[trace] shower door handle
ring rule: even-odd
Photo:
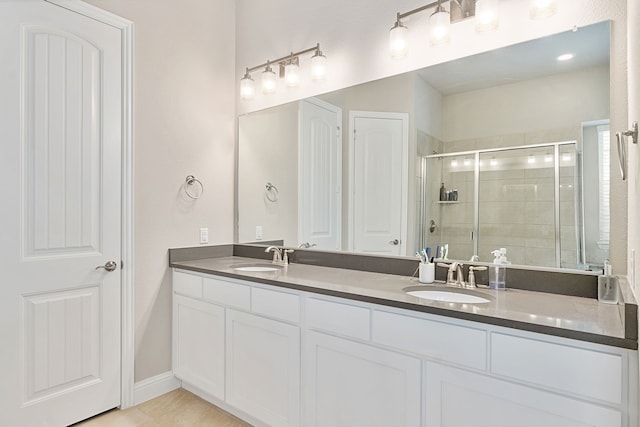
[[[626,148],[622,133],[617,131],[616,135],[616,139],[620,171],[622,180],[626,180],[627,166]]]

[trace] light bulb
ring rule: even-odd
[[[394,26],[390,29],[389,36],[389,45],[390,53],[392,58],[398,59],[402,58],[406,56],[408,52],[408,44],[407,40],[408,36],[408,28],[399,21],[397,21]]]
[[[276,85],[277,81],[276,79],[276,75],[268,64],[265,69],[262,73],[262,81],[261,79],[262,87],[262,92],[266,94],[270,94],[276,92]]]
[[[449,41],[450,29],[450,14],[443,7],[439,6],[431,16],[430,21],[430,41],[432,45],[435,45],[445,43]]]
[[[498,0],[477,0],[475,6],[476,31],[480,32],[496,30],[499,26],[498,9]]]
[[[311,59],[311,73],[313,80],[321,80],[325,78],[327,73],[327,59],[320,50],[316,50],[316,54],[314,54]]]
[[[250,100],[254,98],[255,94],[255,82],[247,72],[240,82],[240,96],[242,100]]]
[[[285,81],[287,86],[292,87],[298,86],[299,82],[300,82],[299,67],[296,63],[290,63],[285,65]]]
[[[551,16],[555,14],[557,9],[556,0],[531,0],[530,11],[530,18],[534,20],[539,19],[543,19]]]

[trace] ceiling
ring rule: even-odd
[[[436,65],[418,71],[419,76],[444,95],[448,95],[532,79],[549,75],[608,64],[610,52],[610,27],[608,21],[583,27],[577,29],[483,53]],[[574,53],[574,58],[567,61],[558,61],[556,57],[566,53]]]

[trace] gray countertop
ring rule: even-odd
[[[444,287],[444,284],[422,285],[416,278],[396,275],[301,264],[290,264],[284,269],[274,272],[250,272],[234,270],[232,265],[261,263],[268,265],[268,261],[235,256],[171,262],[171,267],[255,282],[382,305],[524,330],[630,349],[637,349],[637,336],[633,336],[633,328],[626,328],[619,306],[599,303],[596,299],[512,289],[494,291],[487,289],[463,291],[488,298],[491,302],[480,304],[470,304],[441,302],[423,299],[408,295],[403,290],[408,287],[423,286],[431,289],[435,286]]]

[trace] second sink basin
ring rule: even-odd
[[[413,290],[405,292],[409,295],[424,299],[445,302],[464,303],[477,304],[490,302],[490,300],[482,297],[461,292],[457,292],[446,290]]]
[[[256,264],[242,264],[230,266],[235,270],[249,272],[273,272],[278,271],[284,269],[281,265],[262,263]]]

